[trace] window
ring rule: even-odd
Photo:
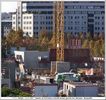
[[[12,18],[15,19],[15,17]]]
[[[97,30],[97,27],[95,27],[95,30]]]
[[[66,16],[64,16],[64,19],[66,19]]]
[[[12,23],[15,24],[15,22]]]
[[[94,22],[94,19],[88,19],[88,22]]]
[[[67,84],[67,88],[68,90],[68,86]]]
[[[95,16],[95,19],[97,19],[97,16]]]
[[[86,24],[86,22],[83,23]]]

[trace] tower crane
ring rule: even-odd
[[[53,44],[56,49],[56,61],[64,61],[64,1],[55,1],[54,4],[53,8],[54,7],[53,11],[54,9],[53,18],[53,37],[54,38],[53,42],[54,40]]]

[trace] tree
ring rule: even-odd
[[[24,92],[21,90],[16,88],[12,89],[10,89],[7,87],[2,87],[1,92],[2,97],[6,97],[8,96],[12,97],[10,96],[19,97],[31,97],[31,94]]]
[[[100,56],[101,55],[100,52],[100,47],[99,40],[95,42],[94,49],[94,56]]]
[[[47,34],[46,29],[43,28],[40,33],[39,36],[39,40],[40,44],[42,40],[44,37],[47,37]]]
[[[95,43],[92,39],[89,43],[89,46],[91,54],[94,55],[94,49]]]
[[[103,41],[100,52],[103,58],[105,55],[104,56],[105,53],[105,45],[104,41]]]
[[[41,42],[41,46],[43,50],[47,50],[48,49],[48,45],[49,41],[47,37],[43,37],[43,38]]]
[[[86,37],[89,41],[90,40],[92,39],[91,35],[92,34],[88,33],[87,32]]]
[[[6,41],[10,47],[13,46],[14,46],[18,47],[22,45],[23,33],[21,29],[20,29],[17,31],[11,30],[9,34],[7,35],[6,40]]]
[[[85,39],[82,45],[82,48],[89,48],[89,42],[86,38],[86,41]]]
[[[84,38],[83,33],[80,32],[79,34],[79,38],[82,39]]]
[[[52,37],[49,42],[49,47],[52,48],[56,48],[56,33],[55,35],[53,32]]]
[[[100,39],[104,39],[104,37],[105,37],[103,33],[99,33],[99,37]]]
[[[24,92],[20,92],[18,96],[21,97],[32,97],[32,95],[28,93]]]
[[[11,90],[7,87],[2,87],[1,92],[1,96],[4,97],[8,96],[10,94]]]

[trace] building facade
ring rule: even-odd
[[[98,93],[98,88],[97,84],[88,83],[78,82],[64,82],[63,85],[63,93],[67,95],[67,96],[74,97],[97,97]]]
[[[17,66],[14,60],[10,59],[11,60],[4,60],[2,61],[1,72],[2,78],[1,76],[2,81],[1,79],[2,83],[0,84],[3,86],[9,86],[7,87],[12,88],[16,85],[14,84],[15,80],[15,70]]]
[[[1,31],[2,35],[1,33],[2,37],[6,37],[9,33],[12,28],[12,20],[2,20],[1,23]]]
[[[1,13],[1,35],[2,37],[6,37],[12,28],[12,13]]]
[[[34,69],[45,68],[49,68],[49,64],[47,62],[46,65],[43,61],[41,64],[42,59],[48,59],[49,57],[49,52],[47,51],[48,52],[44,51],[41,52],[37,51],[14,51],[14,53],[16,61],[18,61],[20,63],[24,63],[26,69],[30,69],[30,68]]]
[[[80,33],[91,33],[92,37],[94,33],[104,33],[104,29],[105,11],[104,6],[105,8],[105,3],[103,2],[98,1],[94,2],[95,1],[89,2],[73,2],[65,1],[64,6],[64,32],[67,33],[77,34]],[[21,0],[23,1],[18,2],[18,6],[17,10],[15,14],[13,14],[14,19],[12,21],[12,28],[16,30],[18,29],[18,27],[22,28],[24,31],[26,33],[32,37],[34,36],[38,36],[38,34],[42,31],[40,30],[46,29],[48,33],[52,33],[53,31],[53,2],[46,1],[44,2],[31,1],[27,1]],[[31,28],[27,29],[24,29],[26,24],[26,26],[29,26],[29,24]],[[26,23],[23,21],[26,21],[28,20],[32,23]],[[29,17],[29,16],[33,16],[34,17]],[[25,17],[26,15],[26,19]]]

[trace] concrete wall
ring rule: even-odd
[[[56,73],[69,72],[70,70],[70,62],[66,62],[56,61],[58,62],[53,61],[52,63],[51,61],[51,71],[52,73]],[[57,68],[54,68],[55,67]]]
[[[15,51],[14,54],[15,52],[15,57],[16,59],[17,55],[21,55],[22,57],[22,59],[24,63],[26,68],[34,68],[32,69],[40,68],[44,68],[44,67],[48,68],[49,64],[47,64],[43,65],[39,63],[38,57],[43,57],[48,56],[49,58],[49,52],[47,51],[42,52],[36,51]]]
[[[30,68],[34,68],[34,69],[38,68],[42,68],[44,66],[41,66],[38,62],[38,57],[40,57],[49,56],[49,52],[45,52],[33,51],[26,51],[25,54],[24,58],[26,59],[24,59],[25,67]]]
[[[33,92],[35,97],[45,97],[43,96],[50,97],[55,97],[57,95],[57,91],[58,89],[57,85],[39,85],[41,86],[37,86],[34,88],[34,92]]]
[[[92,86],[94,87],[91,86],[87,87],[83,86],[85,87],[76,87],[75,91],[76,89],[76,93],[75,96],[79,97],[83,96],[90,97],[97,97],[98,91],[97,86]]]
[[[4,85],[8,86],[10,89],[12,85],[10,79],[2,79],[1,82],[1,86]]]
[[[8,68],[6,69],[10,71],[9,72],[7,76],[8,76],[8,79],[10,79],[11,88],[12,87],[14,87],[15,77],[15,69],[17,66],[15,62],[13,61],[6,61],[2,63],[2,69],[3,67]],[[6,82],[8,81],[4,79]],[[7,79],[7,78],[6,78],[6,79]]]
[[[10,53],[13,54],[14,54],[14,52],[18,49],[15,47],[11,47],[10,49]],[[19,47],[20,52],[21,51],[25,51],[27,49],[24,47]]]

